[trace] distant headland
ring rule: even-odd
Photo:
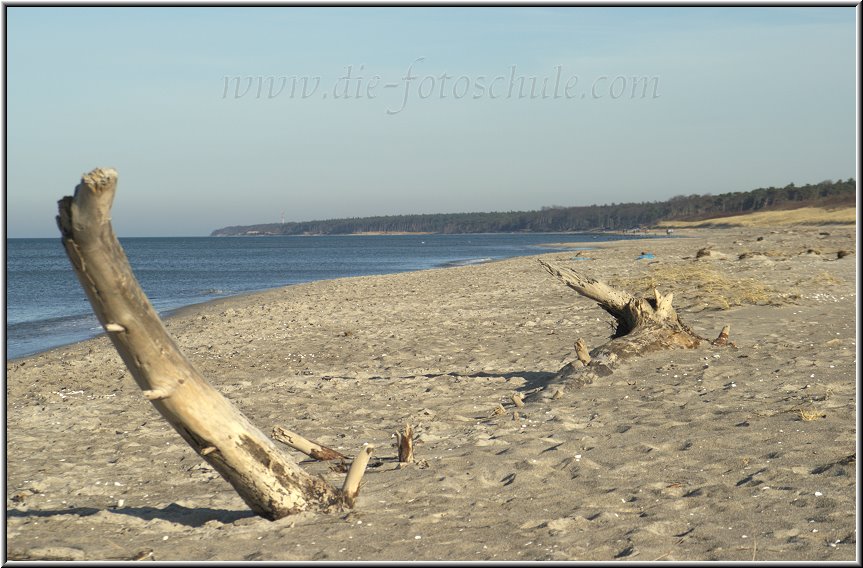
[[[678,226],[708,219],[716,226],[718,219],[760,212],[778,211],[812,207],[831,209],[854,207],[856,203],[856,179],[828,181],[796,187],[793,183],[781,188],[772,187],[714,195],[680,195],[665,201],[565,207],[552,206],[530,211],[393,215],[223,227],[212,232],[210,236],[347,235],[452,234],[483,233],[623,231],[674,223]]]

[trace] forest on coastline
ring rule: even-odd
[[[363,233],[438,233],[449,234],[472,233],[557,232],[618,231],[652,227],[661,221],[694,221],[764,211],[814,207],[835,208],[856,206],[856,180],[850,178],[843,181],[826,180],[819,183],[796,186],[792,183],[782,188],[771,187],[716,195],[682,195],[663,201],[582,206],[548,206],[532,211],[394,215],[223,227],[212,232],[210,236],[313,235],[339,235]]]

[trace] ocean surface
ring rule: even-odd
[[[326,236],[149,238],[126,238],[120,239],[139,282],[157,311],[164,316],[179,308],[228,296],[305,282],[351,276],[383,274],[476,263],[549,251],[542,244],[565,242],[587,247],[594,243],[625,238],[617,235],[595,234],[544,234],[533,234]],[[46,239],[6,239],[6,358],[18,358],[100,335],[102,330],[77,280],[58,238]]]

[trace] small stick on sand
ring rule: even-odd
[[[524,405],[523,400],[523,396],[519,393],[514,393],[511,397],[511,399],[514,404],[517,408],[522,408]]]
[[[351,465],[350,469],[346,477],[342,490],[343,496],[345,501],[348,506],[353,507],[356,499],[359,493],[360,483],[370,458],[374,450],[374,446],[365,443]]]
[[[578,338],[575,344],[576,353],[579,360],[585,367],[590,363],[591,359],[589,352],[585,343],[582,338]]]
[[[397,443],[398,447],[398,459],[400,463],[411,463],[414,461],[413,450],[413,427],[408,423],[406,423],[403,432],[396,432]]]
[[[274,439],[287,445],[303,453],[316,460],[323,461],[338,460],[347,460],[348,458],[335,450],[308,440],[299,435],[280,426],[274,426],[272,433]]]

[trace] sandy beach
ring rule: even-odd
[[[567,250],[471,266],[309,283],[214,302],[185,310],[165,322],[170,333],[201,373],[266,433],[278,424],[352,456],[365,441],[377,446],[355,508],[339,514],[304,513],[273,522],[254,516],[233,489],[190,449],[143,396],[105,336],[6,364],[6,555],[8,560],[447,560],[733,560],[854,561],[857,557],[856,233],[852,225],[677,229],[675,238],[604,243],[585,251]],[[514,405],[510,396],[535,390],[575,357],[574,342],[580,336],[591,349],[608,340],[614,320],[593,302],[576,294],[544,271],[536,259],[554,260],[640,296],[653,286],[673,294],[678,313],[695,332],[712,340],[727,323],[735,346],[659,352],[624,362],[613,374],[555,400]],[[398,468],[393,433],[409,422],[417,430],[416,464]],[[305,468],[339,485],[345,475],[284,446]],[[644,251],[654,258],[635,260]]]

